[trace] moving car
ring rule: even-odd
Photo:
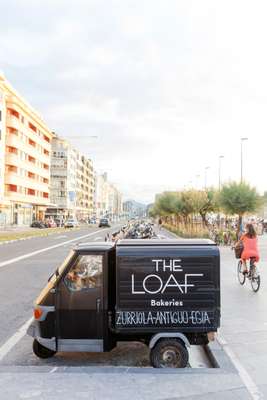
[[[34,311],[34,321],[27,331],[34,338],[33,349],[35,355],[41,358],[48,358],[59,352],[104,352],[112,350],[119,341],[139,341],[145,343],[150,350],[151,364],[155,367],[185,367],[188,362],[188,348],[192,345],[203,345],[213,338],[220,324],[220,257],[218,248],[215,243],[209,240],[121,240],[116,243],[106,242],[96,242],[80,244],[71,252],[65,261],[53,274],[35,302]]]
[[[65,228],[78,227],[79,225],[78,221],[73,218],[69,218],[69,220],[68,218],[64,224],[64,226]]]
[[[99,222],[99,227],[110,227],[109,221],[108,218],[101,218]]]

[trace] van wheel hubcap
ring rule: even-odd
[[[163,366],[168,367],[175,367],[179,362],[179,356],[177,352],[173,349],[168,349],[163,352],[162,355]]]

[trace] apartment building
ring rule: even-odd
[[[51,175],[51,201],[55,207],[47,210],[50,215],[66,217],[73,216],[80,220],[86,220],[94,214],[94,198],[95,186],[93,164],[91,160],[87,158],[76,149],[66,140],[55,135],[52,140]]]
[[[50,204],[50,170],[51,140],[53,135],[46,125],[42,118],[14,89],[1,73],[0,78],[0,224],[7,224],[28,225],[35,219],[43,219],[46,209]]]
[[[121,215],[122,211],[122,195],[116,187],[108,181],[107,177],[107,173],[96,175],[96,182],[95,201],[96,217],[99,218],[102,216],[108,216],[112,219],[115,219]]]

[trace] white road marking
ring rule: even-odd
[[[159,235],[157,235],[159,239],[163,239],[161,240],[167,239],[167,237],[163,235],[157,234]]]
[[[89,234],[84,235],[55,245],[47,247],[48,248],[39,249],[39,250],[16,257],[0,263],[0,268],[5,267],[5,266],[19,261],[33,256],[50,250],[60,247],[73,242],[76,242],[84,238],[92,236],[98,233],[108,229],[107,227],[106,229],[102,229]]]
[[[65,235],[61,235],[54,238],[57,239],[67,238],[67,236]]]
[[[102,240],[102,237],[97,237],[93,240],[95,241]]]
[[[26,323],[19,328],[17,332],[6,341],[0,348],[0,361],[3,360],[3,359],[12,348],[24,337],[29,326],[32,322],[33,321],[33,317],[31,317]]]
[[[253,400],[259,400],[264,398],[263,394],[262,394],[253,380],[247,371],[236,356],[229,346],[227,342],[223,337],[218,335],[217,339],[219,343],[223,348],[226,353],[229,357],[237,370],[239,374],[239,375],[247,389],[251,395]]]
[[[53,369],[48,372],[50,373],[54,373],[58,368],[59,367],[54,367]]]

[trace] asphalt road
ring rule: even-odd
[[[248,283],[243,287],[237,282],[236,263],[233,253],[229,248],[221,248],[222,326],[220,330],[219,339],[226,354],[226,365],[224,369],[210,372],[205,369],[189,377],[187,373],[181,372],[160,375],[159,371],[151,372],[150,368],[139,369],[133,373],[129,373],[129,364],[124,370],[112,369],[111,365],[123,366],[127,349],[122,347],[113,354],[112,364],[108,356],[77,354],[60,355],[50,360],[40,361],[32,354],[30,337],[21,335],[21,337],[0,362],[0,386],[5,387],[5,391],[0,395],[1,399],[30,398],[50,399],[63,397],[72,399],[83,398],[90,392],[90,399],[124,399],[130,396],[134,399],[210,399],[250,399],[267,398],[267,386],[266,382],[267,370],[267,317],[266,313],[267,301],[267,235],[259,238],[262,258],[260,265],[262,285],[258,293],[253,293]],[[62,233],[47,237],[30,239],[0,246],[0,350],[31,316],[33,302],[45,284],[48,277],[63,260],[76,242],[103,240],[108,230],[96,228],[84,228],[78,231]],[[146,349],[136,344],[133,352],[132,365],[148,367]],[[57,397],[54,397],[48,385],[55,385],[56,379],[64,380],[59,373],[65,372],[68,367],[69,375],[62,388],[56,388]],[[92,386],[88,388],[88,377],[83,369],[71,370],[70,366],[83,368],[100,365],[104,361],[109,370],[90,370],[90,381]],[[30,373],[46,372],[37,386],[30,378]],[[68,382],[72,382],[73,388],[80,382],[80,395],[69,388]],[[115,381],[117,388],[113,395],[110,391]],[[35,253],[23,260],[18,258],[30,253]],[[14,379],[19,371],[23,381]],[[98,397],[100,381],[102,393],[102,397]],[[160,232],[164,236],[170,236],[165,232]],[[146,375],[140,375],[141,370]],[[109,230],[114,231],[116,226]],[[38,253],[42,249],[46,250]]]
[[[110,229],[102,228],[85,228],[40,238],[34,238],[0,245],[0,314],[1,318],[0,341],[0,346],[21,326],[32,316],[33,302],[43,288],[52,272],[61,264],[75,243],[98,240],[104,240],[106,233],[115,231],[116,227]],[[19,257],[51,247],[52,246],[59,246],[43,252],[35,254],[30,257],[4,265],[6,263]]]

